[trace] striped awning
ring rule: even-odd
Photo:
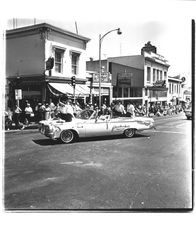
[[[72,95],[74,94],[74,90],[73,86],[69,85],[71,84],[65,83],[48,83],[49,85],[50,86],[61,93],[67,95]],[[88,86],[81,84],[76,84],[75,87],[75,95],[78,96],[89,96],[90,94],[90,88]]]
[[[73,87],[71,85],[64,83],[48,83],[51,87],[63,94],[68,95],[73,95]]]

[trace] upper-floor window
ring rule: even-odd
[[[55,49],[55,71],[59,73],[62,73],[63,71],[63,59],[64,51],[60,49]]]
[[[179,93],[179,85],[177,83],[177,93]]]
[[[177,93],[177,85],[175,83],[174,88],[174,93]]]
[[[151,68],[149,67],[147,67],[147,81],[150,82],[151,78]]]
[[[153,82],[157,81],[156,80],[156,69],[153,69]]]
[[[79,58],[80,54],[78,53],[72,52],[71,55],[71,62],[72,70],[72,74],[77,75],[79,71]]]
[[[162,80],[162,71],[160,71],[160,80]]]
[[[172,85],[173,84],[169,83],[169,92],[171,95],[172,91]]]
[[[167,76],[167,72],[165,70],[164,72],[164,80],[166,80]]]
[[[160,78],[159,74],[159,70],[157,70],[157,80],[160,80],[159,76]]]

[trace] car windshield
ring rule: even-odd
[[[76,117],[76,118],[86,120],[90,118],[94,111],[92,110],[83,110],[77,114]]]

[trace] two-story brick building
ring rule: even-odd
[[[39,24],[10,30],[6,30],[6,62],[7,94],[6,92],[7,105],[12,106],[16,100],[15,91],[16,89],[20,89],[22,93],[21,106],[26,99],[33,105],[37,102],[49,101],[49,99],[54,99],[63,94],[67,96],[73,96],[73,88],[71,84],[71,77],[76,76],[76,85],[75,93],[78,98],[90,95],[90,91],[86,84],[86,48],[87,44],[90,39],[80,35],[59,28],[46,23]]]

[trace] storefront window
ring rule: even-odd
[[[118,97],[117,88],[118,87],[113,87],[113,97],[116,98]]]
[[[128,88],[124,88],[124,97],[128,97]]]
[[[122,89],[123,88],[119,87],[118,92],[118,97],[122,97]]]
[[[135,97],[142,97],[142,88],[132,88],[132,94],[131,92],[132,95],[130,96]]]

